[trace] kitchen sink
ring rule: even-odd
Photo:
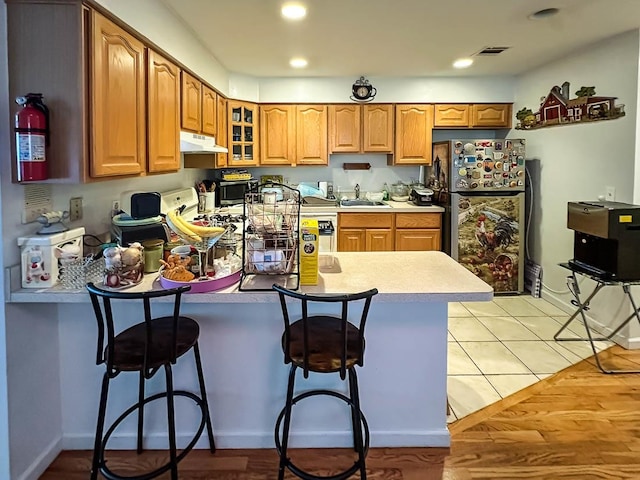
[[[366,206],[377,207],[389,207],[389,205],[383,202],[379,201],[375,201],[364,199],[344,199],[340,201],[340,206],[345,207],[351,207],[349,206],[358,207]]]

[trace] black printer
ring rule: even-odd
[[[636,205],[617,202],[582,202],[568,202],[568,211],[567,224],[568,228],[574,230],[574,258],[568,263],[576,268],[606,278],[623,281],[640,280],[640,205]]]

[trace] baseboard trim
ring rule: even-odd
[[[433,430],[415,431],[371,431],[371,447],[377,448],[392,447],[450,447],[450,435],[447,428]],[[289,445],[293,448],[347,448],[353,446],[353,440],[351,432],[310,432],[291,434]],[[216,447],[223,449],[249,449],[274,448],[273,432],[263,433],[250,433],[246,432],[238,433],[214,431]],[[85,450],[93,448],[93,435],[65,435],[62,444],[63,450]],[[136,450],[136,438],[133,434],[112,435],[107,449]],[[166,435],[157,433],[145,435],[144,447],[148,449],[168,449]],[[177,442],[178,448],[184,448],[191,439],[192,435],[182,433],[177,435]],[[194,448],[201,449],[208,449],[208,441],[204,433]]]
[[[18,480],[37,480],[42,475],[63,449],[63,441],[62,437],[59,437],[52,441],[18,478]]]

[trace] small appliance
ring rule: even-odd
[[[640,206],[618,202],[583,202],[568,202],[567,228],[574,230],[574,258],[568,262],[575,268],[606,278],[625,281],[640,280],[640,251],[637,247],[640,243]]]
[[[256,190],[258,185],[258,181],[254,179],[229,181],[221,179],[216,179],[212,181],[216,184],[215,190],[216,194],[216,207],[232,206],[244,203],[246,193],[252,190]]]
[[[417,187],[411,189],[409,196],[409,201],[413,203],[418,206],[429,206],[433,204],[432,197],[434,192],[430,189]]]
[[[83,244],[82,239],[85,232],[84,227],[72,229],[47,235],[39,234],[35,236],[19,237],[17,242],[21,249],[21,270],[22,288],[49,288],[57,284],[59,279],[59,267],[65,263],[81,258],[83,254]]]

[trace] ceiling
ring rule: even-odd
[[[424,76],[476,76],[517,74],[614,35],[640,27],[640,0],[298,0],[307,6],[307,17],[297,22],[285,21],[280,14],[281,0],[161,0],[176,13],[228,71],[261,77]],[[473,57],[475,61],[469,69],[457,70],[451,66],[454,59],[470,56],[489,46],[511,47],[497,56]],[[531,20],[527,18],[532,12],[553,7],[561,9],[558,14],[550,18]],[[288,61],[295,56],[304,56],[310,64],[304,69],[292,69]]]

